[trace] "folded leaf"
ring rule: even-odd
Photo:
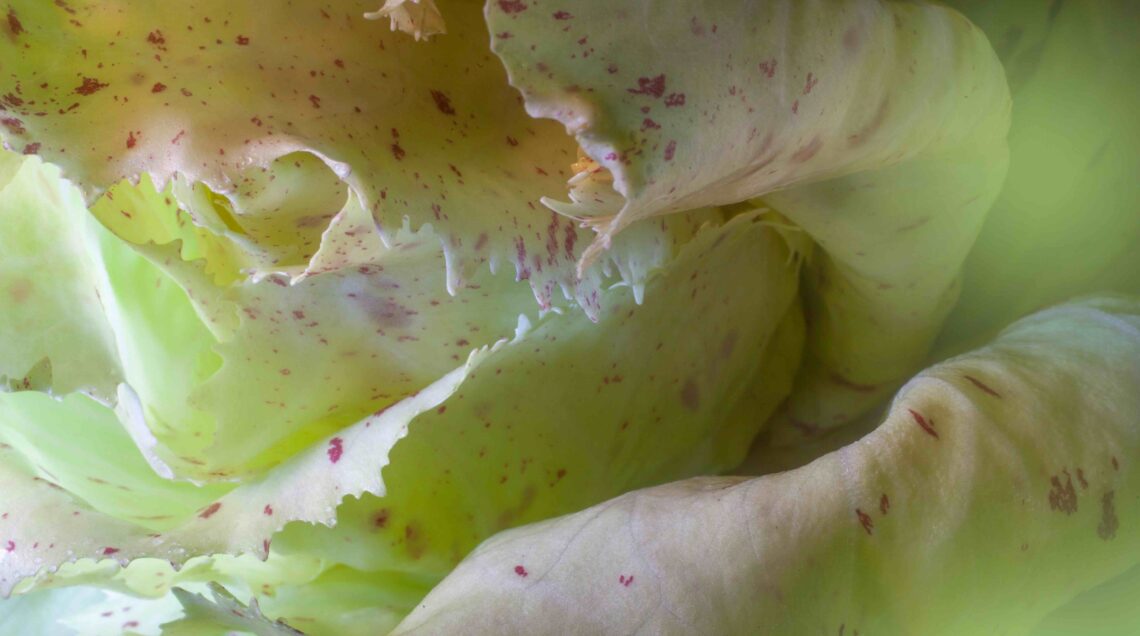
[[[1081,591],[1134,567],[1140,554],[1140,534],[1129,530],[1140,514],[1136,493],[1140,480],[1134,461],[1140,451],[1140,301],[1109,297],[1053,308],[1014,324],[989,346],[930,368],[909,382],[897,395],[883,424],[867,437],[794,471],[757,478],[702,478],[634,492],[573,515],[503,533],[484,544],[429,596],[395,633],[562,633],[567,625],[579,632],[973,634],[979,625],[1000,633],[1020,633]]]
[[[584,265],[602,253],[618,233],[644,219],[700,206],[731,204],[758,197],[807,231],[821,248],[807,268],[808,357],[791,401],[775,422],[777,442],[787,443],[854,419],[884,397],[919,366],[957,295],[956,276],[1005,175],[1009,96],[1001,66],[983,34],[960,15],[932,4],[867,0],[823,3],[771,0],[752,4],[676,1],[646,5],[617,6],[605,0],[561,4],[536,0],[524,2],[486,2],[494,47],[525,100],[528,114],[561,121],[593,160],[571,180],[571,203],[543,200],[551,208],[592,225],[599,235],[584,257]],[[597,178],[607,170],[619,196],[600,206],[581,184]]]

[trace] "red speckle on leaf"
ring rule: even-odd
[[[638,88],[634,89],[627,89],[628,93],[635,94],[646,95],[654,97],[661,97],[664,93],[666,76],[662,74],[651,78],[647,77],[642,77],[638,78]]]
[[[1114,491],[1107,491],[1102,498],[1102,513],[1101,520],[1097,529],[1098,536],[1103,540],[1108,541],[1115,538],[1119,525],[1119,520],[1116,514],[1114,502]]]
[[[287,376],[291,375],[291,369],[287,368],[283,368],[279,370],[279,372],[282,376]]]
[[[334,59],[333,62],[336,67],[343,69],[345,68],[345,64],[343,60],[341,59]]]
[[[528,7],[525,3],[520,0],[498,0],[498,4],[500,8],[504,13],[513,14],[525,11]]]
[[[447,115],[454,115],[456,111],[452,105],[449,97],[443,92],[436,90],[431,90],[430,92],[431,96],[435,103],[438,110]]]
[[[5,550],[10,553],[16,550],[16,545],[14,541],[8,540],[5,546]]]
[[[773,78],[777,68],[777,61],[774,57],[770,59],[759,63],[759,71],[768,78]]]
[[[688,410],[695,411],[699,408],[700,398],[699,393],[699,389],[695,381],[691,377],[685,381],[680,393],[681,404]]]
[[[84,77],[80,86],[75,88],[74,92],[81,95],[87,96],[91,95],[108,86],[108,84],[101,82],[94,78],[88,77]]]
[[[890,503],[887,493],[882,493],[880,500],[880,505],[879,505],[881,513],[884,515],[888,514],[890,507]]]
[[[566,229],[564,243],[564,247],[565,253],[568,259],[575,259],[574,253],[574,249],[577,239],[577,233],[572,223],[566,226]]]
[[[238,35],[235,40],[235,43],[240,46],[247,46],[250,42],[250,38],[246,36],[242,35]]]
[[[676,147],[676,143],[674,140],[670,140],[666,145],[663,156],[666,161],[670,161],[674,158]]]
[[[164,36],[161,31],[157,30],[148,33],[147,42],[153,45],[161,50],[165,50],[165,45],[166,41]]]
[[[806,95],[810,94],[812,90],[818,83],[818,78],[815,78],[811,72],[809,72],[806,79],[805,86],[803,90],[803,94]]]
[[[330,440],[328,449],[327,450],[327,454],[331,463],[335,464],[340,460],[343,454],[343,441],[340,437],[335,437]]]
[[[22,151],[23,155],[29,155],[37,153],[41,149],[41,144],[37,142],[25,145]]]
[[[641,130],[644,131],[650,129],[659,129],[662,127],[650,118],[644,118],[642,124]]]
[[[527,571],[523,565],[515,565],[514,570],[515,574],[523,578],[527,577],[529,573]]]
[[[319,109],[321,106],[321,99],[317,96],[311,93],[308,98],[311,103],[313,107]]]
[[[151,92],[154,93],[160,93],[166,90],[167,86],[160,82],[156,82],[152,87]]]
[[[218,511],[223,505],[219,502],[215,502],[200,512],[198,516],[203,519],[208,519]]]
[[[792,109],[792,113],[794,114],[798,114],[799,103],[798,99],[793,102]]]
[[[685,105],[686,101],[686,95],[683,93],[670,93],[665,99],[665,103],[666,107],[677,107]]]
[[[263,509],[263,514],[266,516],[271,516],[274,514],[274,510],[270,504],[266,504]]]
[[[566,20],[571,19],[574,17],[569,13],[563,10],[559,10],[552,15],[555,20]]]
[[[269,553],[271,544],[271,540],[267,538],[262,541],[263,553],[267,554]]]
[[[129,132],[128,137],[126,141],[126,148],[130,149],[135,147],[137,143],[137,140],[133,132]]]
[[[1052,476],[1050,481],[1051,487],[1048,498],[1051,509],[1069,515],[1077,511],[1078,507],[1078,503],[1077,494],[1068,471],[1062,471],[1065,477],[1065,482],[1062,482],[1059,475]]]
[[[999,393],[979,380],[969,375],[965,375],[964,377],[975,386],[987,394],[999,398],[1003,397]]]
[[[921,414],[912,409],[907,409],[916,423],[928,434],[937,439],[939,439],[939,435],[934,426],[935,422],[931,419],[929,420]]]
[[[856,514],[860,524],[869,536],[873,534],[874,524],[872,519],[869,514],[866,513],[860,509],[856,509]]]
[[[799,149],[792,155],[791,159],[795,162],[801,163],[810,159],[816,155],[823,145],[821,138],[817,136],[807,145]]]
[[[374,515],[372,522],[373,526],[378,529],[382,529],[387,526],[390,518],[390,512],[387,508],[378,510]]]
[[[633,575],[626,576],[624,575],[619,575],[619,584],[625,587],[629,587],[632,583],[634,579]]]
[[[120,551],[118,548],[110,547],[105,547],[102,551],[102,555],[109,556],[119,552]]]
[[[404,149],[397,143],[393,143],[391,146],[391,150],[393,157],[397,160],[402,160],[406,153]]]
[[[25,134],[26,130],[21,120],[14,118],[5,118],[0,119],[0,123],[8,129],[12,134],[19,135]]]
[[[17,36],[24,32],[25,30],[14,9],[10,8],[7,14],[8,27],[13,36]]]

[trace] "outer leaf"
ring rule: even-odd
[[[502,534],[482,546],[422,603],[396,633],[590,633],[605,632],[786,634],[790,633],[969,634],[981,625],[997,633],[1020,633],[1077,593],[1134,566],[1140,553],[1140,534],[1129,530],[1140,515],[1136,458],[1140,453],[1140,301],[1104,299],[1050,309],[1016,324],[988,347],[930,368],[898,393],[883,424],[867,437],[799,469],[760,478],[702,478],[632,493],[577,514]]]
[[[560,120],[595,161],[612,175],[614,188],[623,198],[599,205],[581,185],[599,174],[591,165],[571,180],[571,203],[544,202],[565,215],[584,219],[600,233],[583,262],[600,254],[617,233],[640,220],[698,206],[727,204],[758,197],[806,230],[822,247],[808,275],[809,358],[789,406],[777,422],[779,440],[798,441],[806,433],[852,420],[882,398],[918,366],[956,296],[955,278],[1004,176],[1009,97],[1001,67],[982,33],[959,15],[942,7],[916,3],[853,0],[826,3],[783,0],[743,3],[673,1],[625,6],[602,0],[579,1],[572,7],[548,0],[487,1],[494,51],[502,58],[531,115]]]

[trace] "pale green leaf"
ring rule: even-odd
[[[734,633],[767,634],[834,633],[973,634],[981,624],[995,633],[1023,633],[1075,595],[1136,566],[1140,549],[1137,457],[1140,452],[1140,303],[1132,299],[1101,299],[1053,308],[1014,324],[990,345],[925,370],[900,390],[882,424],[872,434],[796,470],[753,479],[738,477],[701,478],[631,493],[576,514],[503,533],[481,546],[427,597],[395,633]]]

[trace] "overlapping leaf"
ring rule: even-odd
[[[1140,535],[1129,530],[1137,518],[1140,387],[1140,302],[1123,299],[1101,299],[1050,309],[1014,325],[990,345],[922,372],[901,390],[877,431],[798,470],[759,478],[702,478],[632,493],[580,513],[504,533],[482,546],[428,597],[395,633],[566,633],[622,632],[685,633],[973,633],[979,624],[1000,632],[1024,631],[1073,595],[1132,567],[1140,554]]]
[[[607,313],[597,325],[578,314],[549,315],[517,342],[493,352],[452,397],[414,421],[410,435],[397,446],[384,473],[387,495],[345,502],[338,512],[339,524],[332,529],[292,524],[275,541],[276,550],[318,555],[360,568],[441,577],[481,540],[502,529],[591,505],[629,489],[731,467],[740,461],[749,441],[787,393],[799,359],[803,327],[798,305],[793,302],[797,265],[781,238],[754,215],[740,215],[723,227],[707,229],[684,248],[673,265],[647,288],[645,304],[637,308],[629,290],[615,296]],[[732,264],[741,265],[733,276],[721,275]]]

